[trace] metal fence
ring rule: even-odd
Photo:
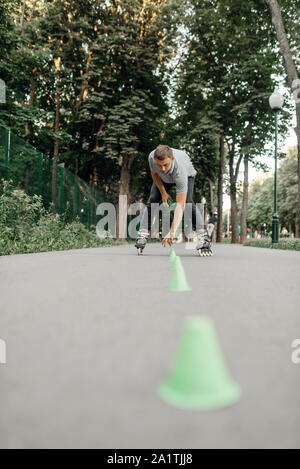
[[[0,178],[13,181],[14,186],[22,189],[29,195],[40,195],[46,209],[54,209],[55,213],[64,214],[65,222],[70,222],[78,217],[81,222],[88,227],[97,225],[100,216],[95,214],[97,206],[103,202],[110,202],[104,191],[99,190],[99,186],[93,186],[87,183],[62,166],[58,164],[55,173],[53,170],[53,159],[37,150],[23,139],[15,135],[7,128],[0,124]],[[129,223],[136,215],[127,215],[127,233]],[[201,209],[203,216],[205,205],[201,204]],[[51,189],[54,181],[54,191]],[[159,227],[161,232],[161,220]],[[172,212],[171,219],[174,217]]]
[[[55,172],[53,170],[53,160],[42,153],[38,151],[24,140],[15,135],[8,129],[0,124],[0,178],[8,179],[12,180],[15,186],[24,190],[28,195],[32,195],[36,194],[41,196],[46,210],[54,206],[54,201],[52,197],[52,182],[55,181],[54,189],[55,207],[56,212],[62,215],[64,212],[66,221],[69,222],[73,220],[78,216],[81,222],[87,226],[96,225],[96,208],[98,204],[104,201],[108,201],[104,194],[97,188],[87,183],[66,169],[62,165],[58,165]]]

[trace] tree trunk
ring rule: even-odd
[[[29,105],[32,106],[34,102],[35,92],[35,83],[33,83],[31,84],[30,95],[30,100]],[[27,136],[30,135],[30,131],[29,126],[27,121],[25,124],[25,137],[29,137]]]
[[[59,150],[59,141],[56,137],[54,147],[53,161],[52,176],[52,201],[54,205],[53,209],[56,214],[58,210],[56,193],[57,177],[57,166]],[[60,127],[60,70],[60,66],[61,62],[59,57],[58,59],[54,59],[57,72],[56,83],[56,104],[55,125],[55,133],[58,134]]]
[[[81,156],[83,141],[83,137],[81,133],[80,135],[77,154],[75,161],[75,176],[77,176],[77,178],[80,171],[81,160]]]
[[[37,75],[37,68],[34,68],[31,73],[31,82],[30,93],[29,106],[31,106],[32,107],[34,103],[36,90],[36,81],[35,79]],[[25,125],[25,137],[27,137],[30,133],[28,122],[26,122]]]
[[[38,0],[34,0],[32,7],[31,14],[30,13],[29,23],[30,23],[32,19],[35,12],[35,8]]]
[[[217,231],[216,240],[219,244],[220,243],[222,242],[223,234],[223,186],[224,164],[224,138],[222,135],[220,138],[220,145],[219,149],[220,157],[219,165],[218,184],[218,218]]]
[[[296,100],[296,119],[297,125],[294,129],[297,136],[297,147],[298,163],[297,167],[298,171],[298,217],[300,220],[300,87],[299,90],[299,94],[298,103]]]
[[[120,241],[125,241],[126,237],[127,223],[127,209],[130,202],[130,170],[134,159],[134,155],[129,156],[122,156],[122,163],[120,179],[119,184],[120,187],[119,192],[119,201],[117,209],[116,232],[116,236]],[[124,196],[128,199],[126,201]]]
[[[300,218],[300,80],[299,80],[295,64],[291,53],[289,44],[284,25],[279,4],[277,0],[265,0],[265,1],[271,12],[272,18],[272,22],[274,26],[279,44],[281,54],[283,59],[283,63],[287,76],[289,85],[295,99],[296,105],[296,128],[294,129],[297,137],[298,163],[298,215]]]
[[[231,210],[231,218],[232,234],[231,243],[239,243],[238,226],[238,213],[237,204],[236,189],[236,185],[239,169],[240,163],[242,159],[242,154],[239,158],[235,168],[234,167],[235,143],[233,143],[231,148],[229,152],[229,164],[230,184],[230,188]]]
[[[245,155],[244,160],[244,174],[243,195],[242,205],[241,216],[241,222],[240,220],[241,230],[240,243],[243,244],[246,242],[247,232],[247,226],[248,204],[248,155]]]
[[[75,175],[78,177],[79,168],[80,164],[80,156],[79,154],[76,158],[75,163]]]
[[[78,101],[76,104],[75,113],[75,117],[77,117],[81,104],[85,101],[88,91],[88,78],[84,79],[86,80],[83,80],[81,90],[80,96]],[[87,78],[88,77],[90,66],[90,65],[92,58],[92,51],[88,51],[86,65],[85,74]]]
[[[238,226],[238,213],[237,202],[236,193],[236,189],[234,186],[234,190],[233,188],[230,193],[231,207],[230,215],[231,219],[232,234],[231,243],[238,243],[239,241]]]
[[[26,4],[26,0],[23,0],[22,10],[21,14],[20,23],[21,32],[21,36],[23,36],[24,32],[24,22],[25,12]]]
[[[25,173],[24,188],[26,193],[29,194],[29,188],[30,172],[29,165],[27,164],[26,166]]]
[[[214,201],[213,184],[210,178],[207,178],[209,183],[210,202],[211,208],[211,212],[214,213],[215,209]]]

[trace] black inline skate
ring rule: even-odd
[[[137,237],[136,241],[135,246],[137,249],[138,255],[141,255],[147,243],[148,237],[149,237],[149,233],[145,231],[139,231]]]
[[[206,229],[201,229],[197,234],[197,243],[196,248],[198,252],[199,256],[203,257],[208,256],[212,256],[213,254],[211,247],[211,242],[210,237]]]

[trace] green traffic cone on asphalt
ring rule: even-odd
[[[171,247],[169,256],[169,260],[172,262],[175,260],[176,256],[176,254],[173,247]]]
[[[172,274],[171,280],[169,286],[169,291],[187,291],[191,290],[191,289],[187,281],[183,267],[179,256],[176,256],[173,263],[172,268],[173,271]]]
[[[175,358],[171,372],[168,378],[160,386],[158,391],[161,398],[168,403],[177,407],[208,410],[231,405],[239,400],[241,393],[239,386],[232,380],[229,373],[220,348],[213,323],[209,318],[203,317],[191,317],[186,324]]]

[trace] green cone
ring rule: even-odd
[[[170,374],[166,381],[161,384],[159,388],[159,396],[168,403],[178,407],[198,409],[213,409],[233,404],[239,400],[241,393],[239,386],[231,379],[219,346],[213,323],[209,318],[203,317],[191,317],[188,321],[184,330]]]
[[[191,290],[190,286],[188,284],[182,264],[179,256],[176,256],[173,263],[172,268],[172,275],[171,280],[169,286],[169,291],[187,291]]]
[[[173,248],[171,247],[169,256],[169,260],[172,262],[175,260],[176,256],[176,254]]]

